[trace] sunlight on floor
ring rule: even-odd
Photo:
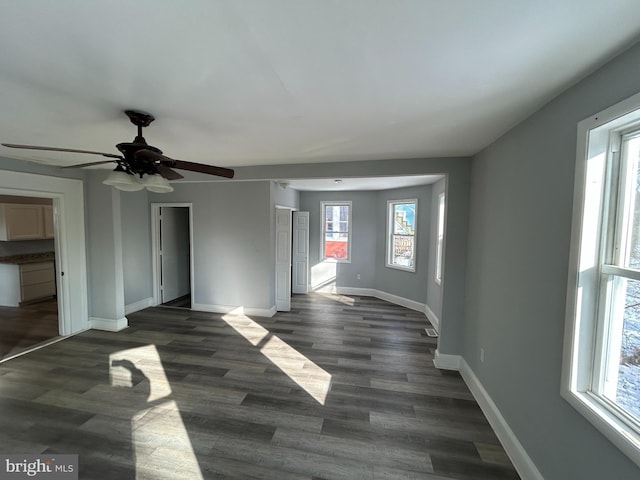
[[[331,383],[331,375],[278,337],[245,315],[243,308],[239,308],[221,317],[224,321],[254,346],[260,346],[260,352],[319,403],[324,406]]]
[[[110,355],[110,382],[112,387],[130,389],[130,404],[137,409],[131,420],[132,444],[138,477],[163,478],[162,473],[171,471],[179,465],[180,470],[190,478],[201,480],[203,477],[188,433],[183,422],[177,403],[168,397],[173,393],[155,344],[121,351]]]
[[[354,298],[339,294],[327,292],[321,289],[315,292],[324,297],[325,298],[329,299],[351,306],[355,306],[355,300]]]

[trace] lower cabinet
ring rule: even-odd
[[[25,264],[20,266],[21,301],[24,302],[52,296],[56,294],[55,283],[55,275],[54,262],[50,261],[37,263]]]
[[[31,263],[19,265],[13,264],[0,264],[0,305],[17,307],[22,303],[54,296],[56,293],[54,261],[47,261],[45,262]]]

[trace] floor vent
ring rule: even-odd
[[[426,334],[430,337],[438,337],[438,335],[437,331],[433,328],[425,328],[425,330]]]

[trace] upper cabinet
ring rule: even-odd
[[[49,205],[45,205],[43,208],[43,212],[44,234],[45,238],[50,239],[54,238],[54,230],[53,211],[53,207]]]
[[[54,237],[53,226],[53,211],[52,206],[47,205],[25,204],[0,204],[0,241],[13,241],[46,239]]]

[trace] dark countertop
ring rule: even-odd
[[[17,264],[25,264],[42,262],[51,261],[55,260],[55,252],[44,252],[42,253],[36,253],[15,255],[0,257],[0,263]]]

